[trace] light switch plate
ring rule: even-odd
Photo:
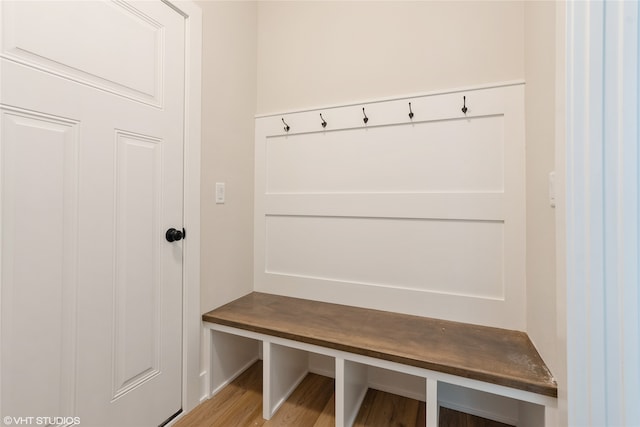
[[[217,182],[215,185],[215,200],[216,204],[224,204],[225,202],[226,191],[225,184],[224,182]]]
[[[549,203],[552,208],[556,208],[556,201],[555,180],[555,171],[549,173]]]

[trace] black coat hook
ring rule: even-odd
[[[409,113],[408,115],[411,120],[414,116],[414,113],[412,112],[411,103],[412,102],[407,103],[409,104]]]
[[[284,120],[284,118],[282,118],[282,122],[283,122],[285,126],[284,127],[285,132],[289,132],[290,128],[290,127]]]
[[[363,107],[362,109],[364,117],[363,120],[364,123],[367,124],[369,119],[368,118],[366,115],[365,108]]]
[[[463,106],[461,110],[463,112],[466,116],[466,114],[468,110],[468,108],[466,106],[466,96],[463,96]]]
[[[322,121],[322,123],[321,124],[323,128],[326,128],[327,124],[327,123],[322,116],[321,112],[320,115],[320,117]]]

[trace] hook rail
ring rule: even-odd
[[[408,102],[408,117],[412,122],[415,116],[413,108],[412,102]],[[460,111],[466,116],[469,111],[469,109],[466,104],[466,94],[463,98],[463,104]],[[320,123],[322,128],[326,130],[328,123],[324,117],[323,118],[323,113],[319,113]],[[369,121],[369,117],[367,115],[365,107],[362,107],[362,113],[363,115],[362,120],[365,125],[367,125]],[[292,129],[282,116],[281,120],[284,125],[284,131],[288,132]],[[378,122],[379,125],[382,124]],[[385,120],[382,121],[385,122]]]

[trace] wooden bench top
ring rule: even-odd
[[[400,363],[532,392],[557,398],[557,384],[526,333],[522,332],[416,316],[254,292],[207,313],[202,316],[203,321],[237,328]]]

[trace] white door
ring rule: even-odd
[[[163,2],[91,1],[63,2],[1,1],[0,171],[1,222],[0,411],[5,425],[16,425],[26,417],[50,417],[45,421],[57,425],[77,421],[86,426],[156,426],[181,409],[182,241],[167,242],[164,232],[172,227],[182,231],[184,76],[184,18]]]

